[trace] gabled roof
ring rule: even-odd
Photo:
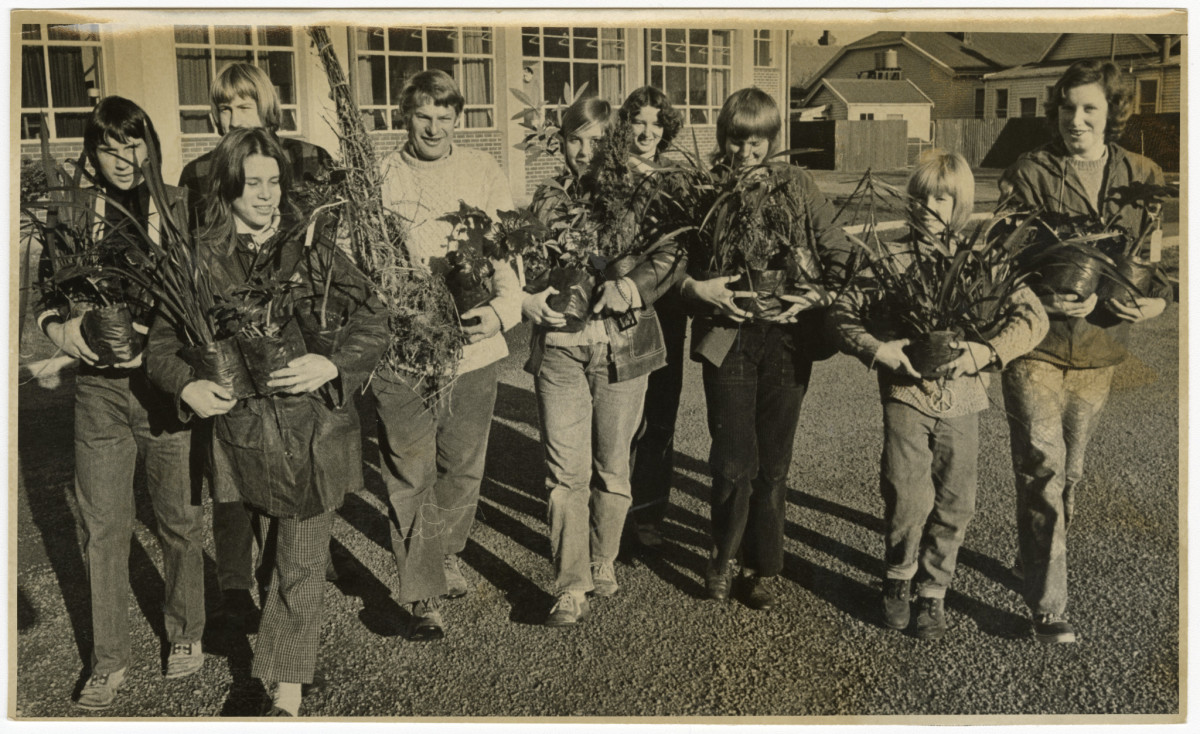
[[[795,44],[790,48],[789,65],[789,86],[805,88],[816,81],[816,73],[832,58],[841,50],[839,46],[801,45]]]
[[[913,32],[883,31],[871,35],[847,45],[815,75],[820,78],[849,50],[892,47],[903,45],[926,57],[949,73],[973,73],[988,72],[1036,61],[1043,56],[1050,43],[1059,37],[1055,34],[1008,33],[970,33],[967,42],[962,39],[963,34],[943,32]]]
[[[934,105],[933,101],[927,96],[910,80],[883,80],[837,79],[823,78],[803,104],[808,105],[819,92],[822,87],[826,88],[844,103],[848,104],[913,104]]]
[[[1145,34],[1072,34],[1064,33],[1056,35],[1052,43],[1047,46],[1037,61],[1041,63],[1046,61],[1065,38],[1069,36],[1081,37],[1112,42],[1116,44],[1116,56],[1122,56],[1159,53],[1161,46]]]

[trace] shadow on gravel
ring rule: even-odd
[[[787,500],[796,506],[812,510],[854,523],[873,531],[880,533],[884,532],[884,524],[882,518],[815,496],[790,487],[787,494]]]
[[[960,613],[970,618],[981,632],[1005,639],[1020,639],[1030,637],[1030,619],[983,603],[951,588],[947,592],[945,603],[948,610]]]
[[[528,578],[498,557],[473,540],[469,540],[461,556],[462,561],[481,575],[492,585],[502,591],[511,607],[509,618],[512,623],[539,626],[544,622],[547,611],[553,602],[553,597]]]
[[[382,512],[373,505],[356,494],[351,493],[345,496],[343,505],[337,512],[339,517],[371,541],[390,554],[392,550],[390,539],[390,527],[391,519],[390,504],[386,512]]]
[[[24,589],[18,583],[17,592],[17,628],[18,632],[23,632],[36,626],[38,622],[38,615],[36,609],[30,601]]]
[[[498,385],[498,391],[494,415],[505,420],[527,424],[535,429],[539,429],[540,423],[536,396],[532,391],[516,387],[501,381]]]
[[[384,637],[395,637],[404,635],[410,616],[394,599],[390,587],[378,578],[337,540],[333,539],[329,545],[340,578],[334,584],[342,594],[362,599],[363,608],[359,613],[359,619],[370,633]]]

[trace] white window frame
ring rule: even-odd
[[[474,131],[495,131],[499,125],[496,98],[499,93],[496,82],[497,68],[496,50],[498,45],[496,30],[494,26],[390,25],[377,26],[367,25],[357,25],[349,27],[351,82],[351,88],[362,112],[384,111],[388,127],[372,132],[397,131],[403,129],[402,121],[397,121],[398,105],[391,103],[390,88],[387,104],[378,104],[360,99],[359,84],[356,78],[359,58],[365,56],[381,56],[385,58],[384,75],[390,85],[389,70],[392,58],[421,58],[421,70],[429,70],[429,58],[449,58],[455,61],[458,69],[466,59],[478,59],[491,61],[489,69],[492,98],[491,103],[480,103],[468,98],[461,79],[454,79],[466,101],[460,120],[460,129]],[[461,50],[462,44],[458,44],[459,50],[452,52],[428,52],[428,30],[449,30],[461,35],[468,31],[485,33],[491,44],[491,52],[469,53]],[[391,50],[388,30],[395,30],[420,31],[422,35],[422,52]],[[384,49],[369,49],[361,47],[358,41],[358,31],[383,30]],[[492,124],[485,126],[466,127],[466,120],[468,111],[487,111]]]
[[[753,31],[754,57],[754,66],[758,68],[774,68],[774,48],[772,35],[770,29],[757,29]],[[760,51],[765,48],[767,59],[766,63],[760,63]]]
[[[671,67],[685,68],[685,76],[690,77],[691,69],[705,69],[708,73],[707,105],[695,105],[672,99],[672,105],[684,115],[685,124],[715,126],[718,113],[725,99],[733,90],[734,30],[727,28],[654,27],[645,29],[646,45],[647,74],[652,83],[670,96],[671,90],[666,88],[666,70]],[[683,62],[667,61],[667,30],[682,30],[686,35],[684,44],[685,58]],[[691,60],[689,51],[692,46],[690,36],[692,30],[702,30],[708,32],[708,44],[704,53],[709,60],[705,63],[696,63]],[[715,71],[727,72],[727,83],[724,95],[714,94],[712,79]],[[712,62],[717,48],[725,48],[728,54],[729,64],[716,64]],[[717,32],[727,34],[730,44],[726,47],[719,47],[714,44],[714,36]],[[707,119],[702,122],[693,121],[693,112],[701,110],[705,112]],[[661,70],[661,84],[656,84],[653,76],[656,66]],[[660,60],[654,62],[653,55],[657,50],[660,54]],[[660,40],[653,40],[653,34],[657,32]]]
[[[1011,101],[1012,97],[1010,89],[1006,87],[994,89],[993,100],[993,115],[995,119],[1007,119],[1011,117]],[[1003,92],[1005,96],[1005,104],[1002,116],[999,101],[999,92]]]
[[[1155,82],[1155,98],[1153,102],[1154,109],[1150,114],[1158,114],[1161,108],[1163,80],[1160,75],[1146,75],[1135,79],[1136,86],[1136,95],[1137,103],[1135,107],[1136,114],[1147,114],[1142,109],[1145,103],[1142,97],[1142,83],[1146,81],[1151,81]]]
[[[545,89],[544,66],[546,62],[568,63],[570,70],[570,84],[573,92],[578,93],[578,83],[575,77],[575,64],[594,64],[597,68],[597,78],[602,86],[604,76],[601,72],[605,66],[619,67],[622,86],[618,91],[602,88],[585,90],[585,96],[598,96],[618,107],[624,102],[624,96],[629,92],[625,88],[629,66],[629,41],[625,28],[582,26],[549,26],[553,28],[566,27],[568,31],[568,55],[564,57],[545,56],[546,26],[525,26],[520,28],[522,47],[522,67],[529,66],[531,62],[538,65],[537,72],[542,93],[543,101],[553,105],[561,101],[562,89]],[[575,32],[579,29],[596,30],[597,58],[576,58],[575,53]],[[537,56],[527,55],[524,51],[525,36],[529,27],[537,30],[537,45],[541,53]],[[621,50],[622,59],[603,59],[605,41],[615,41]],[[618,31],[618,39],[605,39],[604,31]]]
[[[177,63],[179,49],[202,49],[210,51],[209,60],[210,80],[215,80],[221,69],[217,68],[216,52],[220,49],[244,51],[251,51],[254,64],[258,65],[260,52],[288,52],[292,54],[292,71],[296,102],[285,104],[280,100],[281,113],[291,112],[295,125],[294,129],[280,128],[279,132],[289,135],[299,135],[303,133],[299,102],[303,97],[300,82],[301,76],[299,65],[304,59],[304,55],[297,52],[297,39],[305,35],[301,26],[286,26],[292,31],[292,44],[288,46],[274,46],[259,43],[259,28],[286,27],[275,24],[250,25],[232,24],[177,24],[171,26],[173,59]],[[217,43],[215,28],[229,26],[250,27],[250,45]],[[187,43],[177,41],[174,36],[176,28],[202,28],[208,31],[208,43]],[[206,133],[182,133],[182,121],[177,117],[175,123],[182,136],[190,139],[221,136],[218,130]],[[211,104],[184,104],[180,101],[179,112],[211,112]]]
[[[55,115],[62,113],[90,113],[96,103],[105,96],[104,87],[104,51],[102,46],[100,24],[38,23],[22,23],[21,26],[30,25],[39,26],[39,39],[26,40],[23,36],[23,28],[18,40],[22,50],[28,47],[36,47],[42,50],[43,73],[46,85],[46,103],[44,107],[28,108],[21,106],[18,118],[18,136],[21,141],[37,140],[39,136],[26,137],[22,135],[22,124],[21,119],[24,115],[45,113],[46,117],[48,137],[52,141],[73,141],[82,140],[82,136],[74,137],[58,136]],[[85,107],[55,107],[54,102],[54,93],[50,67],[50,48],[63,46],[96,48],[97,54],[96,86],[93,94],[89,94],[93,105]],[[50,40],[49,33],[49,26],[62,26],[85,29],[96,36],[95,41],[69,40]],[[18,97],[16,104],[21,104],[22,100]]]

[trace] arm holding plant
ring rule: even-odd
[[[525,297],[513,268],[507,260],[493,260],[492,290],[495,295],[490,302],[480,307],[471,310],[462,315],[464,321],[477,317],[481,320],[476,325],[463,327],[463,332],[467,335],[470,343],[481,341],[503,331],[509,331],[521,321],[522,308]]]
[[[860,289],[851,289],[832,302],[827,317],[839,349],[857,358],[869,367],[881,365],[895,373],[920,380],[920,375],[915,371],[903,349],[910,341],[906,339],[884,341],[871,334],[863,322],[861,315],[866,298]]]
[[[797,182],[808,219],[805,235],[813,238],[811,244],[820,258],[825,284],[843,282],[847,279],[852,246],[841,227],[835,221],[836,211],[807,171],[798,169]],[[824,308],[833,304],[833,297],[821,284],[806,284],[805,293],[795,295],[782,295],[779,299],[792,304],[787,310],[770,320],[779,323],[795,323],[802,312],[814,308]]]
[[[226,413],[236,404],[227,389],[207,380],[196,380],[193,368],[177,354],[183,345],[174,327],[165,318],[159,317],[152,323],[144,352],[144,358],[148,377],[153,383],[173,397],[179,419],[186,423],[193,414],[202,419]]]

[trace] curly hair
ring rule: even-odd
[[[1103,88],[1108,107],[1105,135],[1105,143],[1111,143],[1119,140],[1133,111],[1134,94],[1132,88],[1116,64],[1110,61],[1087,60],[1076,62],[1067,69],[1052,88],[1047,107],[1047,122],[1055,139],[1061,139],[1059,127],[1059,109],[1068,90],[1095,83]]]
[[[621,121],[631,123],[644,107],[658,108],[657,122],[662,128],[662,135],[656,147],[656,154],[665,151],[684,126],[682,114],[673,107],[668,96],[655,86],[644,86],[633,91],[624,102],[619,112]]]

